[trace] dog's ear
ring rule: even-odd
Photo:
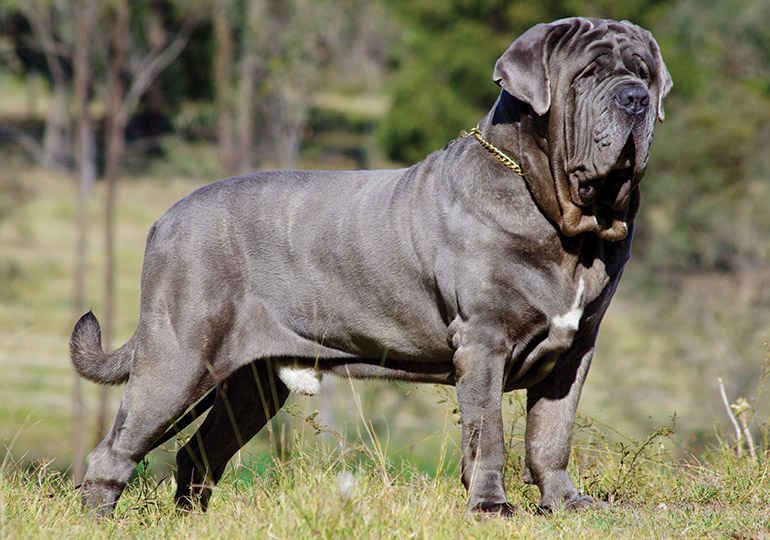
[[[665,114],[663,106],[663,101],[673,87],[673,80],[662,58],[659,46],[651,34],[648,33],[650,42],[649,46],[654,58],[657,82],[658,97],[657,104],[657,113],[659,121],[663,122],[665,118]]]
[[[573,26],[566,22],[549,24],[540,24],[533,27],[520,36],[506,51],[498,60],[495,66],[493,77],[494,81],[509,93],[520,100],[530,105],[536,114],[541,116],[547,113],[551,104],[551,85],[549,69],[549,61],[553,45]]]
[[[657,116],[659,121],[663,122],[665,118],[665,112],[663,106],[663,101],[672,89],[673,85],[673,80],[663,60],[659,46],[650,32],[630,22],[625,20],[621,23],[631,27],[641,32],[647,41],[650,52],[653,58],[657,91]]]

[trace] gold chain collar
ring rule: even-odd
[[[504,152],[483,138],[479,130],[478,125],[468,132],[461,131],[460,138],[465,138],[471,135],[473,135],[483,147],[487,149],[497,159],[524,179],[525,176],[520,166],[510,157]]]

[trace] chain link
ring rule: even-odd
[[[468,132],[462,131],[459,137],[464,138],[473,135],[483,147],[487,149],[497,159],[524,179],[524,174],[520,166],[511,158],[501,150],[483,138],[477,126],[472,129]]]

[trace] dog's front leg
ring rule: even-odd
[[[576,353],[568,351],[560,364],[541,382],[527,390],[527,414],[525,438],[526,444],[525,468],[522,479],[527,483],[538,485],[542,495],[541,503],[546,510],[561,508],[580,509],[590,505],[594,502],[592,498],[580,495],[572,482],[567,469],[570,455],[571,441],[579,396],[593,355],[593,347],[586,352]]]
[[[504,369],[504,359],[482,354],[474,346],[457,349],[454,359],[458,400],[462,423],[462,481],[469,494],[468,509],[473,512],[512,515],[514,507],[508,503],[503,482],[503,471],[505,456],[501,407]]]

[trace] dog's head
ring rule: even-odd
[[[657,44],[649,32],[631,23],[595,19],[573,18],[535,26],[516,40],[497,62],[493,78],[508,93],[529,105],[535,115],[546,118],[550,175],[537,175],[525,170],[530,187],[541,198],[551,199],[549,217],[557,222],[564,234],[570,236],[592,231],[604,239],[615,241],[625,238],[639,203],[638,185],[646,169],[656,119],[664,119],[662,101],[672,87],[672,81]]]

